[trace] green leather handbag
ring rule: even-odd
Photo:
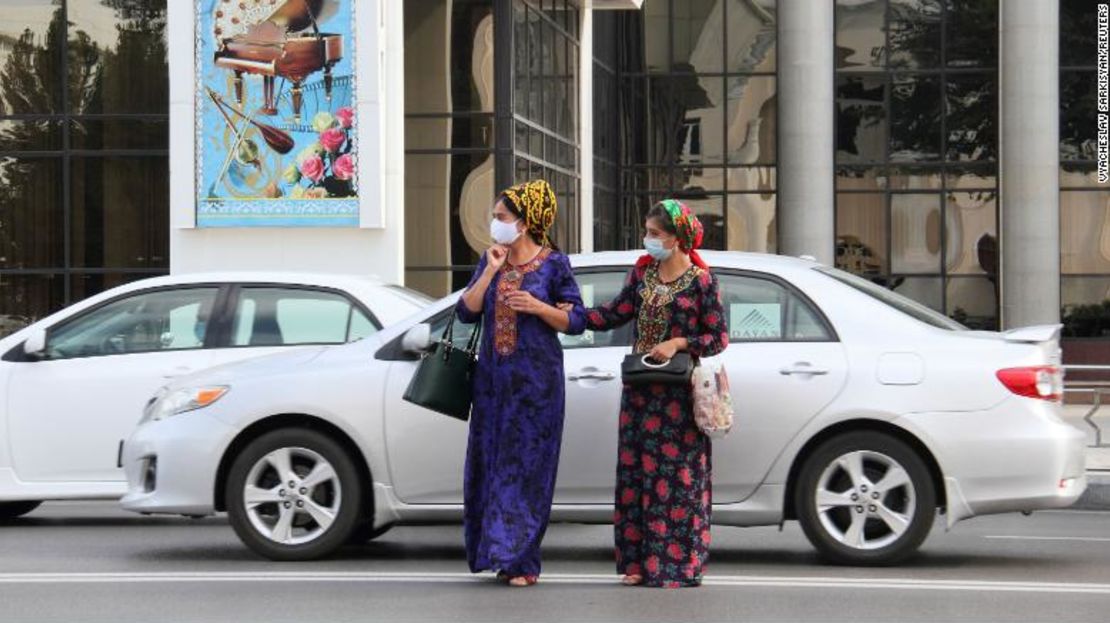
[[[436,412],[465,421],[469,419],[473,395],[473,380],[481,334],[481,321],[478,322],[465,348],[456,347],[453,338],[454,319],[448,322],[441,338],[430,351],[423,356],[403,396],[404,400]]]

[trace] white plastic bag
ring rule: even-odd
[[[733,426],[733,403],[726,369],[722,363],[703,359],[694,369],[692,377],[694,418],[697,425],[702,432],[711,438],[720,438],[726,436]]]

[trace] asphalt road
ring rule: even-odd
[[[865,621],[1110,621],[1110,513],[1071,511],[980,518],[965,522],[946,534],[939,522],[917,559],[896,569],[833,568],[820,563],[797,527],[746,529],[715,527],[712,555],[705,585],[700,589],[666,590],[623,587],[617,584],[611,560],[611,527],[554,524],[545,541],[545,570],[539,586],[524,589],[506,588],[487,575],[473,576],[466,572],[459,526],[398,527],[370,544],[348,548],[338,558],[314,563],[273,563],[257,558],[240,545],[225,521],[145,518],[118,511],[113,504],[54,503],[0,530],[0,621],[15,623],[38,621],[92,622],[263,621],[554,621],[760,621],[764,620]]]

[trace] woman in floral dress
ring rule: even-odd
[[[701,581],[710,543],[711,487],[710,441],[696,426],[692,411],[692,392],[689,386],[641,385],[624,385],[619,416],[619,441],[614,520],[617,568],[624,584],[663,587],[698,586]],[[681,350],[696,358],[719,354],[729,342],[716,279],[696,252],[702,240],[702,225],[686,206],[674,200],[666,200],[650,209],[646,219],[645,255],[630,272],[621,291],[613,302],[586,311],[588,329],[607,331],[634,320],[634,353],[649,353],[655,360],[668,360]]]
[[[514,587],[535,585],[540,573],[540,545],[548,524],[559,457],[565,407],[563,354],[557,333],[580,334],[584,329],[584,307],[567,257],[555,249],[546,236],[556,217],[555,196],[547,182],[539,180],[507,188],[495,203],[490,232],[495,244],[486,252],[456,308],[462,322],[482,322],[481,344],[475,378],[464,479],[464,537],[470,571],[494,570]],[[554,306],[555,302],[569,302],[564,310]]]

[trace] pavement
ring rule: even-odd
[[[308,563],[275,563],[259,559],[239,543],[225,519],[146,518],[124,512],[112,503],[48,503],[27,517],[0,529],[0,620],[11,623],[130,621],[190,622],[381,621],[638,621],[855,621],[1105,621],[1110,604],[1110,512],[1042,511],[1027,517],[1016,514],[970,519],[946,533],[940,520],[917,556],[899,567],[877,569],[832,567],[822,564],[793,521],[783,529],[714,527],[712,552],[704,587],[696,590],[668,590],[621,587],[613,569],[611,526],[552,524],[544,543],[544,573],[538,586],[525,589],[506,588],[487,574],[471,575],[466,568],[459,526],[399,527],[368,544],[346,548],[333,559]]]

